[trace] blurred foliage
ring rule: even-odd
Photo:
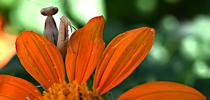
[[[40,9],[49,6],[56,6],[59,8],[59,12],[55,17],[57,24],[59,23],[59,18],[63,15],[68,16],[73,24],[78,27],[83,26],[92,16],[103,15],[106,19],[106,23],[104,33],[104,39],[107,45],[110,40],[118,34],[137,27],[145,26],[154,27],[156,30],[155,42],[150,53],[141,65],[135,70],[133,74],[120,85],[112,90],[107,96],[114,99],[128,89],[140,84],[150,81],[173,81],[186,84],[195,88],[210,98],[210,46],[210,0],[193,1],[189,0],[128,0],[130,1],[122,0],[17,0],[0,0],[0,15],[3,16],[5,22],[4,26],[4,30],[9,33],[18,35],[23,30],[31,30],[39,32],[41,34],[43,29],[45,17],[40,14]],[[23,68],[18,60],[17,55],[2,69],[0,69],[0,73],[8,74],[24,78],[38,85],[38,84]]]

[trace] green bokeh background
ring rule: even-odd
[[[125,81],[110,92],[107,97],[115,98],[127,90],[137,85],[152,81],[172,81],[182,83],[194,87],[205,95],[210,98],[210,25],[210,0],[167,0],[0,0],[0,15],[4,17],[5,26],[4,30],[9,33],[18,35],[22,30],[32,30],[41,34],[42,34],[45,18],[40,13],[40,8],[51,6],[56,6],[59,8],[59,12],[55,17],[57,23],[59,26],[59,18],[63,15],[68,16],[74,26],[79,28],[85,24],[90,18],[98,15],[102,15],[105,17],[106,21],[104,33],[104,39],[107,45],[111,40],[111,39],[120,33],[139,27],[146,26],[152,27],[156,29],[155,41],[151,51],[147,57],[143,62]],[[23,69],[16,55],[14,56],[10,62],[2,69],[0,69],[0,73],[8,74],[23,78],[32,82],[37,85],[39,84]]]

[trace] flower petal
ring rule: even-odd
[[[155,32],[152,28],[142,27],[144,28],[140,28],[129,31],[122,34],[113,39],[110,43],[106,48],[101,61],[96,70],[96,71],[94,79],[94,87],[93,87],[98,93],[103,94],[110,90],[111,89],[116,86],[129,76],[135,69],[143,60],[144,59],[151,48],[153,43],[154,37],[154,32]]]
[[[0,69],[4,67],[11,59],[15,54],[16,53],[15,50],[15,44],[16,36],[14,35],[12,35],[8,33],[3,31],[3,19],[0,15],[0,49],[1,47],[0,52],[1,52],[0,57]]]
[[[140,85],[129,90],[123,94],[117,99],[119,100],[206,100],[206,97],[198,91],[194,89],[191,87],[177,83],[173,82],[150,82],[152,83],[148,83],[141,85]]]
[[[19,59],[24,67],[30,74],[32,76],[41,84],[45,87],[50,87],[53,83],[58,82],[64,82],[65,78],[64,69],[64,65],[61,54],[60,53],[57,47],[45,38],[36,33],[35,33],[31,31],[24,31],[26,32],[22,32],[20,36],[17,38],[16,43],[16,49]]]
[[[104,49],[104,42],[102,38],[104,26],[104,18],[101,16],[91,19],[83,28],[82,28],[73,33],[73,34],[70,39],[70,41],[67,48],[66,65],[67,74],[70,82],[71,81],[75,80],[78,83],[83,83],[87,81],[94,70],[99,59],[100,59],[102,52]]]
[[[7,75],[0,75],[0,100],[30,100],[28,99],[32,100],[42,95],[41,94],[39,91],[34,85],[27,81],[23,79]]]

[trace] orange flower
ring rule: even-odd
[[[144,59],[151,48],[154,38],[154,31],[152,28],[144,27],[128,31],[118,36],[111,41],[108,46],[104,49],[105,46],[102,38],[104,25],[104,19],[100,16],[92,19],[82,28],[73,33],[69,41],[66,58],[66,71],[69,82],[65,81],[65,76],[64,63],[61,54],[56,46],[45,38],[33,32],[29,31],[22,32],[20,36],[17,39],[16,44],[17,54],[23,66],[41,85],[47,89],[41,94],[35,86],[28,82],[22,79],[7,75],[0,75],[0,100],[14,99],[21,100],[27,99],[52,100],[103,100],[102,96],[126,79]],[[136,87],[124,93],[117,99],[122,100],[129,100],[127,99],[136,100],[206,100],[206,97],[196,90],[190,87],[172,82],[154,82],[150,83],[147,83]],[[93,72],[96,67],[92,89],[88,89],[86,83]]]
[[[16,36],[11,35],[3,31],[3,19],[0,15],[0,53],[1,51],[0,58],[0,69],[4,67],[10,60],[15,54],[15,42]]]

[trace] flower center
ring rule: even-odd
[[[80,85],[75,82],[73,82],[66,84],[67,83],[62,83],[58,84],[58,83],[52,85],[48,90],[43,92],[43,96],[38,98],[38,100],[103,100],[103,98],[99,95],[98,94],[93,92],[89,90],[86,84],[82,84]]]

